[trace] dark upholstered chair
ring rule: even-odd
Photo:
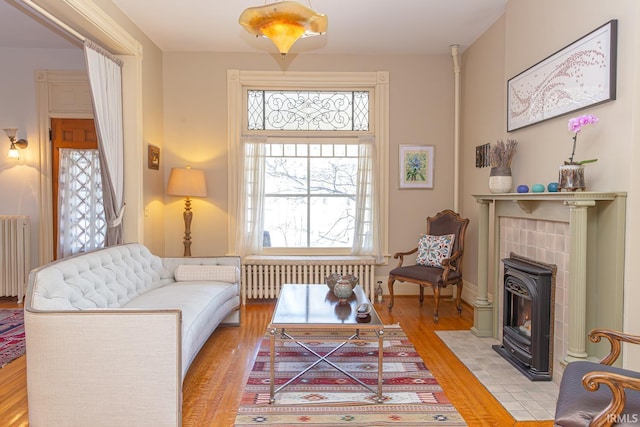
[[[461,312],[461,294],[463,285],[462,266],[464,247],[464,239],[469,220],[462,217],[452,210],[443,210],[433,217],[428,217],[426,235],[441,236],[451,234],[455,236],[450,257],[442,260],[442,267],[425,266],[417,264],[404,266],[404,257],[418,252],[418,246],[407,252],[397,252],[393,257],[399,260],[397,265],[389,274],[388,284],[391,300],[389,306],[390,312],[394,304],[394,292],[393,287],[396,280],[418,284],[420,288],[420,304],[424,299],[424,286],[430,286],[433,290],[435,302],[434,315],[434,321],[438,323],[438,314],[440,289],[450,285],[457,285],[456,305],[458,312]]]
[[[581,426],[624,426],[631,425],[636,426],[640,425],[640,372],[611,366],[620,354],[621,342],[640,344],[640,336],[634,336],[606,329],[595,329],[589,333],[589,339],[593,342],[598,342],[604,337],[611,343],[611,351],[600,363],[587,361],[578,361],[569,363],[564,371],[560,387],[555,416],[555,425],[564,427]]]

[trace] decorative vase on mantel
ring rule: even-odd
[[[511,172],[511,168],[506,166],[498,166],[496,167],[492,167],[490,171],[489,184],[489,188],[491,193],[495,194],[504,193],[510,193],[513,184]]]
[[[584,191],[586,188],[584,174],[584,165],[580,164],[564,164],[559,167],[559,178],[558,191]]]

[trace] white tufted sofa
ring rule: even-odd
[[[240,288],[240,259],[236,257],[194,258],[161,258],[154,255],[142,244],[133,243],[108,248],[60,260],[33,270],[30,274],[25,304],[29,421],[31,427],[116,426],[180,426],[182,419],[182,382],[191,363],[212,332],[221,323],[239,324]]]

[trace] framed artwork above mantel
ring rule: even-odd
[[[507,87],[507,131],[509,132],[571,112],[616,99],[617,28],[617,20],[610,21],[508,80]]]

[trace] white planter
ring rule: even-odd
[[[491,193],[496,194],[503,193],[507,193],[511,192],[513,182],[510,168],[504,167],[492,167],[491,170],[489,180],[489,189]]]

